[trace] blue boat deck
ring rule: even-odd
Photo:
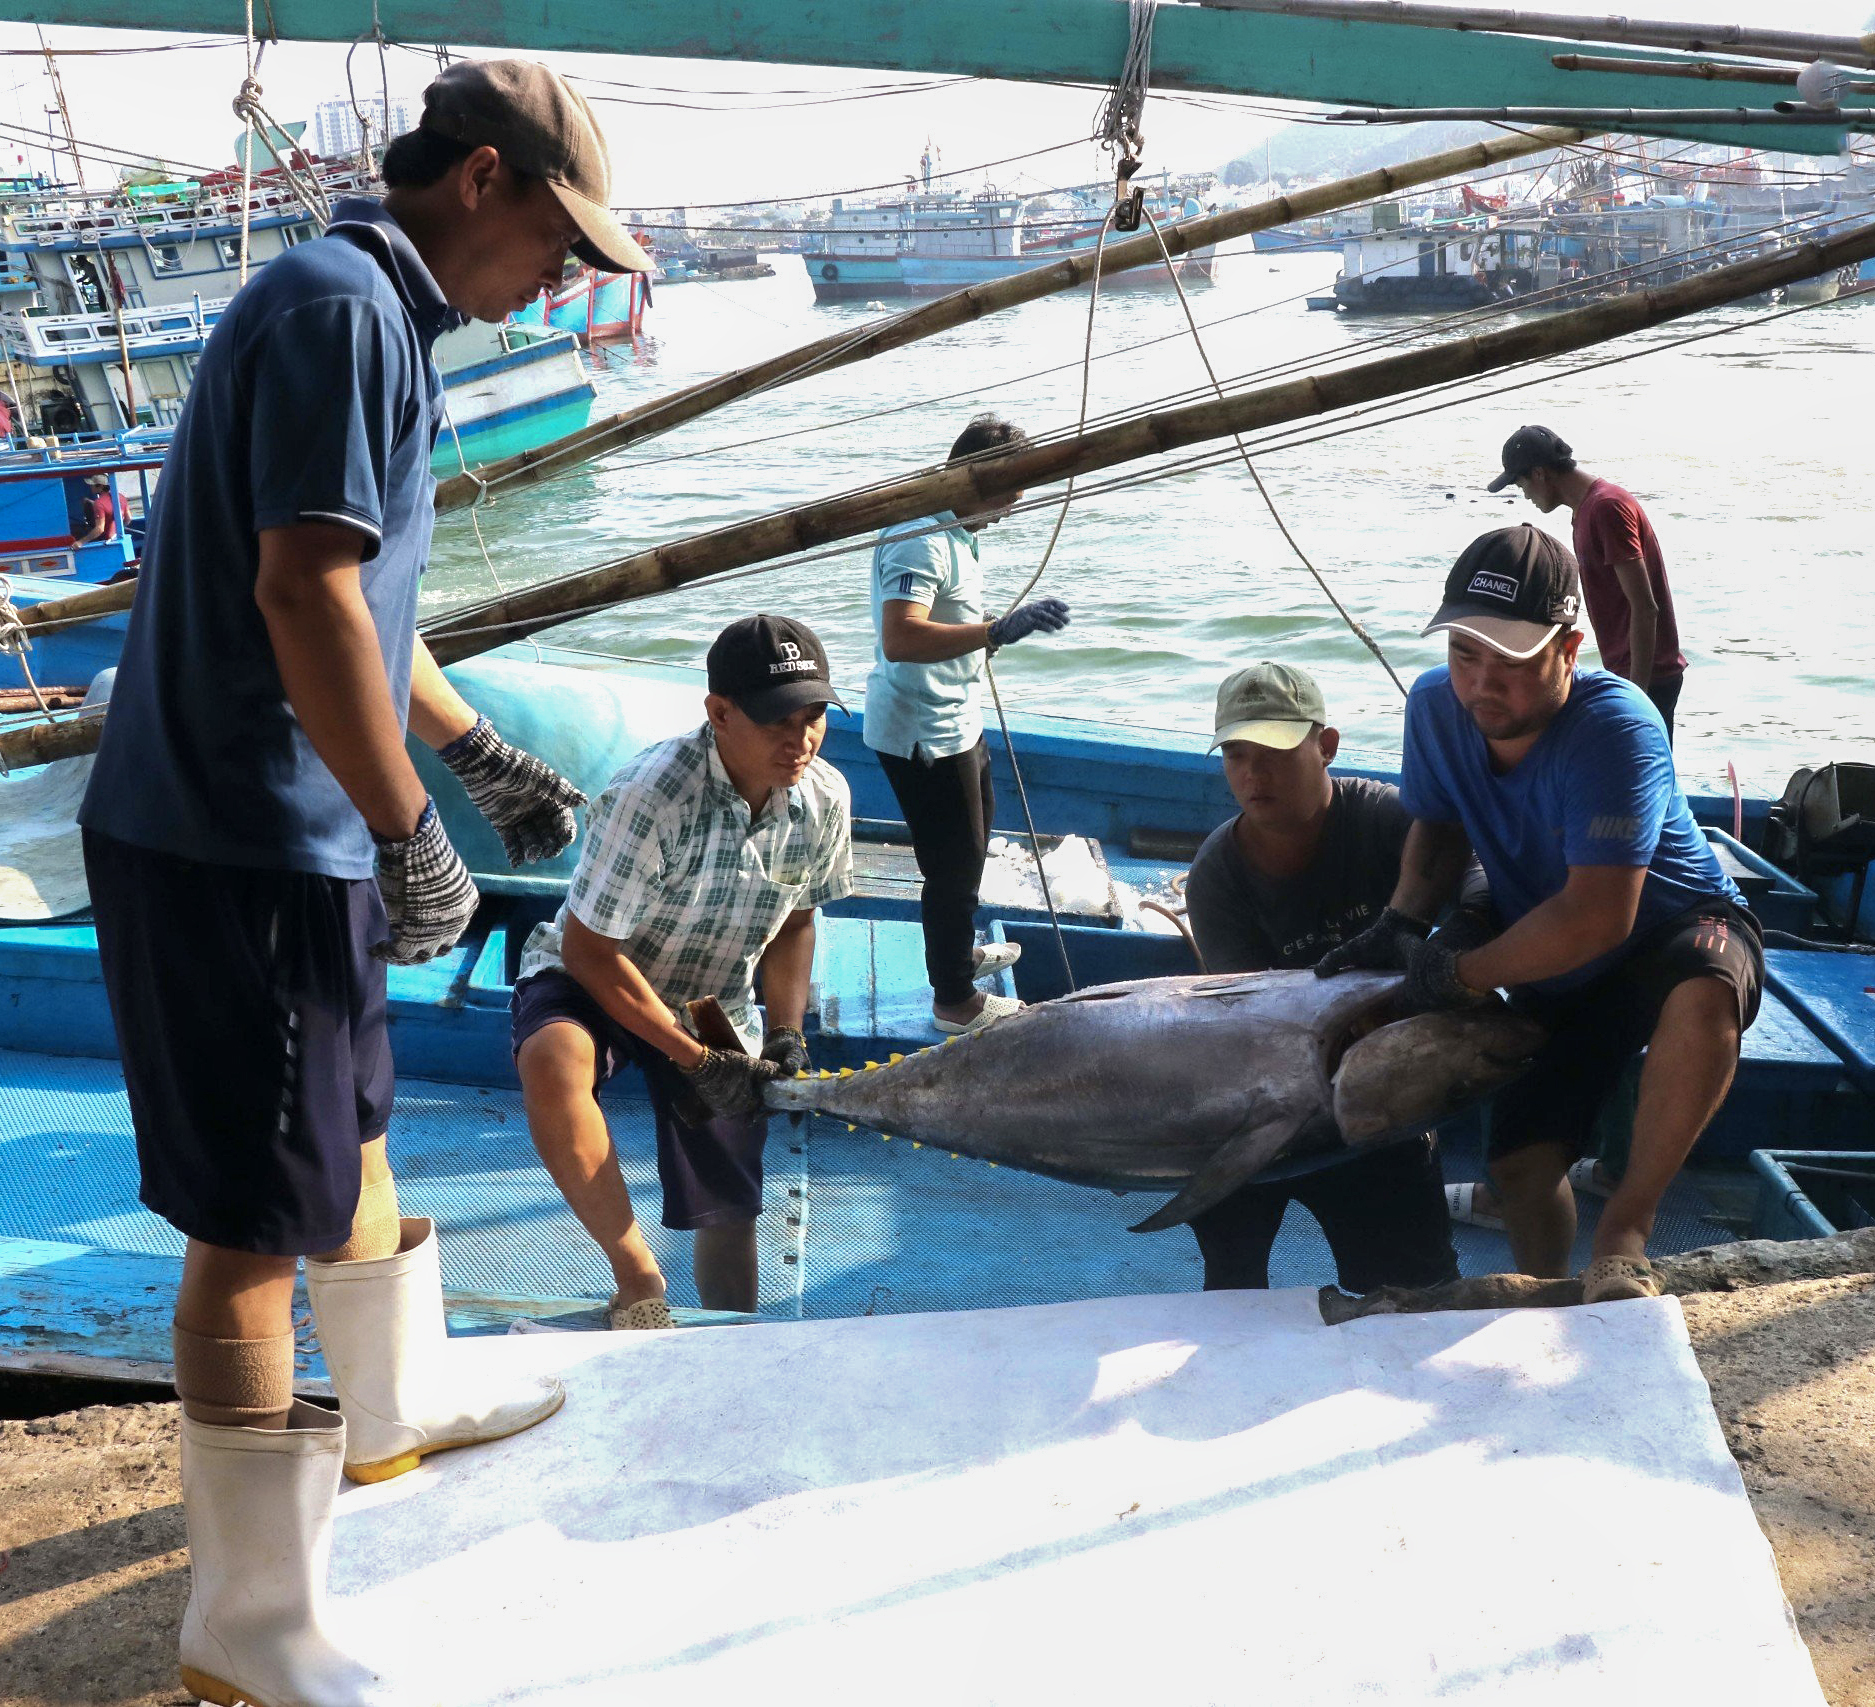
[[[79,918],[0,931],[0,1366],[163,1372],[180,1237],[137,1204],[134,1148],[90,924]],[[1065,1185],[817,1120],[771,1131],[767,1204],[760,1231],[764,1315],[814,1317],[953,1309],[1195,1289],[1201,1273],[1189,1234],[1128,1234],[1155,1200]],[[473,931],[446,957],[389,974],[390,1017],[400,1085],[391,1141],[406,1210],[438,1219],[452,1322],[459,1331],[500,1331],[522,1317],[593,1326],[607,1272],[534,1158],[508,1050],[508,1008],[520,942],[563,894],[571,854],[527,874],[509,874],[485,827],[432,764],[431,785],[486,899]],[[1755,1148],[1875,1148],[1875,974],[1860,956],[1781,950],[1730,1096],[1662,1210],[1655,1248],[1676,1251],[1726,1238],[1701,1187],[1717,1179],[1733,1212],[1744,1158]],[[1043,833],[1097,835],[1110,875],[1143,894],[1164,889],[1231,804],[1201,736],[1044,718],[1017,719],[1029,795]],[[911,870],[904,852],[874,838],[855,844],[860,891],[821,920],[808,1029],[821,1066],[853,1065],[933,1042]],[[624,752],[692,725],[701,686],[695,671],[641,666],[626,680],[580,655],[556,652],[545,665],[498,657],[457,668],[463,685],[510,733],[595,793]],[[1182,939],[1120,929],[1113,912],[1073,916],[1062,934],[1079,985],[1194,970]],[[630,1076],[607,1095],[629,1182],[681,1310],[695,1320],[684,1237],[661,1229],[648,1108]],[[1006,988],[1033,1002],[1069,986],[1054,933],[1039,915],[999,906],[978,922],[1026,950]],[[1804,930],[1816,898],[1716,831],[1766,924]],[[1334,1279],[1331,1255],[1309,1215],[1296,1208],[1283,1228],[1271,1265],[1277,1286],[1321,1285]],[[826,753],[851,781],[858,818],[885,821],[895,806],[855,727],[830,731]],[[1457,1229],[1461,1267],[1474,1274],[1508,1266],[1509,1251],[1496,1233]],[[1446,1133],[1446,1177],[1471,1181],[1482,1172],[1474,1121]],[[1014,801],[1006,751],[992,734],[1000,798]],[[1730,813],[1730,802],[1701,801],[1707,823]],[[1599,1203],[1582,1201],[1584,1250]],[[1762,803],[1747,803],[1746,836],[1756,833]],[[1357,771],[1387,775],[1382,759]]]
[[[760,1224],[763,1317],[810,1318],[990,1307],[1200,1288],[1196,1246],[1183,1230],[1140,1237],[1125,1230],[1158,1200],[1066,1185],[812,1117],[798,1128],[777,1119],[770,1136],[765,1213]],[[114,1061],[0,1051],[0,1075],[11,1089],[0,1113],[0,1364],[157,1374],[165,1365],[180,1235],[138,1204],[134,1137]],[[591,1327],[610,1285],[606,1268],[534,1157],[518,1090],[407,1080],[399,1086],[392,1142],[404,1212],[436,1217],[453,1328],[499,1332],[520,1317]],[[677,1306],[695,1306],[685,1235],[662,1229],[649,1106],[629,1080],[606,1097],[626,1176]],[[1273,1285],[1314,1287],[1334,1280],[1333,1260],[1311,1216],[1292,1207],[1272,1256]],[[1660,1250],[1681,1250],[1725,1239],[1692,1175],[1674,1185],[1656,1235]],[[1487,1273],[1508,1265],[1501,1235],[1463,1226],[1454,1230],[1464,1272]],[[1444,1160],[1448,1179],[1478,1177],[1476,1129],[1450,1135]],[[1592,1235],[1598,1201],[1583,1199],[1582,1253]],[[313,1380],[323,1372],[310,1345],[302,1369]]]

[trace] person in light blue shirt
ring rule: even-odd
[[[1744,1031],[1756,1016],[1763,979],[1762,933],[1696,824],[1676,780],[1663,719],[1640,688],[1606,672],[1578,670],[1580,589],[1575,558],[1550,535],[1525,525],[1480,536],[1458,558],[1428,632],[1447,634],[1448,665],[1422,674],[1408,697],[1401,796],[1413,818],[1391,907],[1366,933],[1322,958],[1319,973],[1360,966],[1404,969],[1407,997],[1420,1007],[1458,1007],[1486,1001],[1501,987],[1552,1032],[1531,1073],[1495,1099],[1487,1161],[1518,1267],[1536,1276],[1566,1276],[1577,1224],[1567,1170],[1588,1148],[1597,1110],[1635,1052],[1647,1049],[1628,1168],[1604,1209],[1583,1283],[1587,1302],[1657,1294],[1659,1282],[1643,1254],[1660,1198],[1729,1088]],[[1475,850],[1504,929],[1429,931]]]
[[[978,535],[1020,501],[1018,492],[995,508],[962,518],[947,510],[882,532],[872,561],[871,600],[877,652],[866,690],[864,739],[875,752],[904,814],[922,878],[921,912],[935,1026],[946,1035],[975,1031],[1016,1010],[1018,1002],[976,989],[974,981],[1014,961],[1015,949],[977,947],[974,922],[994,805],[988,754],[983,736],[979,685],[988,653],[1035,633],[1056,633],[1069,623],[1069,606],[1053,597],[1022,604],[993,622],[985,619]],[[951,448],[950,462],[1016,448],[1028,442],[1020,428],[990,413],[973,418]]]

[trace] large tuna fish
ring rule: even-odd
[[[964,1154],[1067,1180],[1119,1189],[1183,1188],[1135,1231],[1159,1230],[1186,1221],[1274,1165],[1361,1147],[1431,1125],[1519,1076],[1544,1036],[1540,1028],[1502,1007],[1394,1018],[1399,975],[1356,972],[1322,980],[1306,970],[1229,976],[1185,976],[1106,985],[1029,1007],[981,1032],[871,1069],[782,1080],[767,1087],[767,1104],[775,1110],[810,1110]]]

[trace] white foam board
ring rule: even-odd
[[[1587,1309],[1376,1318],[1329,1330],[1306,1291],[1125,1298],[1021,1309],[621,1335],[545,1335],[458,1342],[452,1351],[484,1368],[559,1374],[570,1395],[560,1416],[509,1443],[436,1456],[404,1479],[340,1496],[333,1574],[336,1613],[396,1685],[399,1702],[711,1704],[796,1702],[1182,1704],[1276,1702],[1580,1707],[1587,1701],[1699,1701],[1702,1707],[1801,1707],[1823,1701],[1671,1299]]]

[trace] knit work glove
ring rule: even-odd
[[[752,1118],[765,1112],[761,1088],[781,1074],[775,1061],[706,1047],[700,1061],[690,1069],[678,1069],[702,1105],[714,1116],[728,1118]]]
[[[1475,1007],[1495,1001],[1495,992],[1477,992],[1460,980],[1456,962],[1467,949],[1453,940],[1451,931],[1441,931],[1424,940],[1411,943],[1407,952],[1404,983],[1401,994],[1406,1006],[1414,1012]]]
[[[1427,937],[1431,926],[1389,906],[1372,925],[1354,937],[1325,953],[1314,967],[1317,976],[1325,977],[1349,970],[1403,971],[1406,967],[1409,950]]]
[[[398,965],[420,964],[446,952],[458,942],[475,913],[479,897],[473,881],[445,833],[432,799],[428,801],[414,833],[406,840],[394,841],[372,836],[377,848],[377,880],[389,922],[390,938],[371,950],[376,957]]]
[[[994,651],[1037,632],[1054,633],[1068,626],[1070,619],[1069,606],[1059,598],[1047,597],[1018,606],[991,624],[988,633],[989,650]]]
[[[503,741],[486,717],[479,717],[472,729],[440,750],[438,755],[459,780],[472,802],[501,837],[511,868],[554,857],[571,843],[576,833],[574,809],[585,804],[587,797],[540,759]]]
[[[1489,914],[1470,907],[1457,909],[1431,938],[1456,954],[1469,952],[1483,946],[1500,934],[1496,920]]]
[[[768,1029],[764,1036],[761,1058],[776,1064],[779,1077],[791,1077],[811,1069],[811,1062],[804,1033],[793,1027],[779,1026]]]

